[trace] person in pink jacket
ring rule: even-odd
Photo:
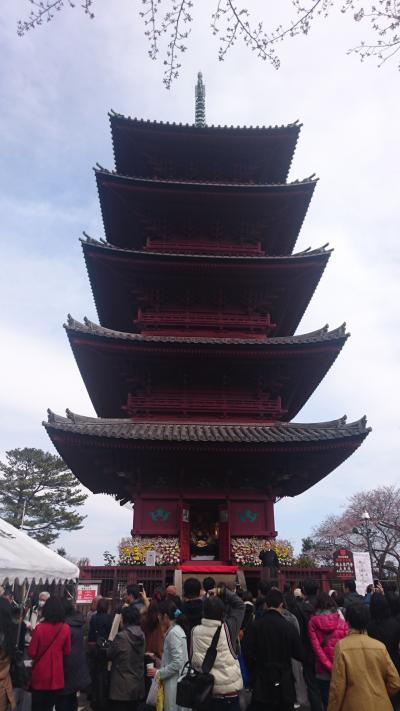
[[[315,667],[316,677],[320,690],[324,709],[327,709],[329,696],[329,689],[336,643],[348,634],[348,626],[343,617],[338,610],[336,603],[327,593],[320,593],[316,601],[316,612],[311,617],[308,624],[308,632],[311,644],[315,654]]]

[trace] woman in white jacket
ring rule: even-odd
[[[244,613],[244,604],[235,594],[225,591],[225,603],[217,596],[210,597],[204,601],[203,617],[201,624],[193,629],[191,643],[191,664],[197,671],[201,671],[204,658],[218,627],[222,626],[217,648],[216,659],[210,673],[214,676],[213,700],[209,711],[239,711],[239,693],[243,687],[243,682],[240,666],[236,652],[238,634]]]

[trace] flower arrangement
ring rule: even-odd
[[[152,536],[143,537],[138,535],[135,537],[122,539],[118,546],[119,554],[118,565],[145,565],[147,552],[154,550],[156,553],[156,565],[177,565],[180,561],[180,549],[178,537],[169,536]]]
[[[269,539],[254,536],[250,537],[233,537],[231,543],[232,556],[237,565],[248,566],[261,566],[261,562],[259,558],[260,551],[264,548]],[[286,540],[281,540],[277,539],[272,543],[272,547],[275,551],[278,557],[281,566],[290,566],[294,565],[294,556],[292,544]]]

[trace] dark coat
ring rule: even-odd
[[[355,604],[363,604],[364,602],[364,597],[359,594],[356,592],[347,592],[344,596],[344,608],[347,609],[352,605]]]
[[[385,645],[394,664],[400,673],[400,657],[399,653],[400,635],[400,624],[394,617],[389,617],[389,618],[378,621],[371,620],[367,626],[367,631],[369,636],[381,642]]]
[[[112,618],[110,614],[106,613],[99,613],[97,612],[91,616],[89,625],[88,642],[95,643],[99,639],[107,640],[111,629],[112,623]]]
[[[295,628],[285,620],[279,612],[274,610],[268,610],[263,618],[250,624],[245,633],[242,646],[244,657],[250,678],[250,685],[253,689],[253,701],[262,705],[275,704],[277,708],[295,703],[296,699],[291,662],[292,658],[303,662],[304,652],[298,633]]]
[[[91,681],[85,652],[83,636],[84,620],[81,614],[77,612],[66,618],[65,622],[69,625],[71,634],[71,651],[70,655],[64,658],[64,695],[71,694],[75,692],[83,690],[88,687]]]
[[[305,599],[297,601],[298,618],[300,629],[300,638],[305,651],[305,665],[312,670],[314,670],[315,664],[315,657],[313,647],[312,647],[308,632],[308,625],[311,618],[315,613],[315,604],[313,598],[305,598]]]
[[[182,611],[185,616],[187,623],[187,629],[186,629],[188,640],[190,640],[191,632],[194,627],[201,624],[201,620],[203,615],[203,601],[199,597],[194,599],[189,599],[184,601],[182,605]]]
[[[275,551],[271,549],[269,550],[264,550],[260,552],[259,557],[262,563],[262,566],[267,568],[279,570],[280,566],[279,560]]]
[[[107,650],[107,657],[112,660],[109,696],[110,700],[121,701],[135,701],[143,699],[145,690],[144,687],[144,663],[145,641],[143,632],[139,626],[129,626],[118,633],[111,645]]]

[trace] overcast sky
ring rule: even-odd
[[[328,243],[336,249],[298,331],[307,332],[328,323],[333,328],[346,320],[351,336],[340,357],[298,417],[298,421],[330,420],[346,413],[350,421],[366,414],[374,430],[361,448],[339,469],[302,496],[280,502],[276,507],[278,534],[298,544],[327,513],[340,511],[351,492],[399,481],[399,244],[399,139],[400,75],[394,62],[378,70],[373,60],[362,65],[355,56],[346,56],[346,48],[357,43],[367,30],[337,11],[327,20],[320,20],[308,38],[300,37],[279,46],[283,65],[277,72],[238,43],[224,63],[217,62],[217,43],[208,28],[214,0],[195,0],[196,21],[180,77],[168,93],[162,85],[163,63],[149,60],[136,0],[96,0],[96,19],[90,22],[79,8],[63,10],[54,21],[18,39],[15,22],[31,9],[27,0],[8,0],[1,9],[2,68],[0,78],[1,180],[0,191],[2,262],[0,285],[1,311],[1,410],[0,451],[25,446],[53,449],[41,423],[48,407],[61,414],[67,408],[82,414],[94,414],[62,327],[68,312],[80,320],[84,315],[97,320],[79,241],[83,229],[96,238],[104,236],[92,167],[96,162],[113,169],[111,142],[107,113],[111,108],[123,114],[166,121],[193,122],[194,113],[194,86],[197,70],[202,70],[207,90],[207,123],[253,125],[289,123],[299,118],[303,124],[289,179],[303,178],[315,172],[320,178],[295,251]],[[101,563],[103,550],[115,550],[118,540],[129,533],[132,514],[108,497],[91,494],[85,507],[85,531],[62,535],[59,541],[73,557],[88,555],[92,563]],[[264,0],[246,0],[246,7],[268,20]],[[289,8],[289,0],[275,0],[273,10]]]

